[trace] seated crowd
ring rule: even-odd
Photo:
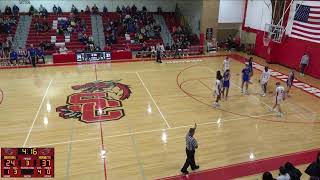
[[[5,45],[0,48],[0,65],[2,65],[7,66],[12,65],[33,64],[34,67],[35,65],[35,64],[40,62],[40,60],[42,61],[41,63],[45,64],[45,58],[44,49],[42,48],[34,48],[32,44],[31,44],[29,48],[27,49],[13,47],[12,45],[8,47]],[[35,61],[34,65],[32,62],[32,59],[36,60]],[[0,44],[1,46],[1,42]]]
[[[9,17],[0,17],[0,34],[8,34],[12,33],[12,30],[15,25],[16,27],[17,21],[17,17],[13,16]]]
[[[270,172],[264,172],[262,178],[262,180],[300,180],[302,174],[299,169],[295,168],[293,164],[289,162],[288,162],[284,164],[286,165],[280,167],[279,170],[279,176],[275,179]],[[320,180],[320,152],[319,152],[315,161],[310,164],[305,171],[306,174],[309,175],[309,180]]]

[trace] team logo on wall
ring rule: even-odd
[[[88,123],[118,120],[125,116],[124,110],[122,105],[122,101],[128,99],[132,93],[129,86],[118,82],[121,80],[115,81],[103,81],[99,80],[81,85],[77,85],[70,87],[77,92],[68,96],[67,99],[66,105],[56,108],[56,111],[59,112],[59,116],[68,119],[72,118],[74,119],[78,119],[83,122]]]

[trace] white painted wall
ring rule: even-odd
[[[200,34],[200,24],[202,9],[202,1],[198,0],[181,0],[179,1],[178,2],[178,6],[180,9],[184,17],[185,17],[189,24],[192,30],[192,32],[198,35]]]
[[[243,22],[244,8],[245,4],[245,0],[220,0],[219,11],[218,23],[241,23]]]
[[[247,7],[247,11],[245,23],[245,27],[248,27],[259,30],[264,31],[266,22],[267,23],[270,24],[272,19],[272,9],[271,0],[248,0]]]
[[[50,13],[52,10],[52,8],[54,4],[59,5],[65,13],[66,12],[70,12],[72,5],[73,4],[81,10],[81,9],[85,10],[86,5],[93,6],[93,4],[96,4],[99,8],[100,12],[102,10],[103,6],[105,6],[106,5],[109,11],[115,11],[118,4],[121,8],[122,5],[128,6],[127,5],[131,6],[134,4],[136,5],[138,9],[142,9],[143,6],[146,6],[149,11],[153,11],[154,12],[158,10],[156,9],[160,6],[164,12],[174,12],[177,0],[30,0],[31,3],[35,8],[39,8],[40,4],[42,4]],[[3,12],[6,5],[11,6],[11,7],[15,4],[19,7],[21,12],[28,12],[30,5],[30,4],[19,4],[19,0],[0,0],[0,8],[2,12]]]

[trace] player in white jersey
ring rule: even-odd
[[[276,85],[276,99],[275,104],[272,109],[273,110],[275,110],[275,108],[278,108],[278,116],[282,117],[283,115],[282,111],[280,106],[285,99],[285,88],[282,86],[281,86],[280,82],[277,82]]]
[[[267,84],[270,77],[270,71],[268,71],[268,67],[266,65],[265,68],[261,75],[260,80],[259,80],[261,85],[262,91],[261,97],[262,96],[266,96],[267,88]]]
[[[217,74],[215,84],[215,89],[214,94],[216,97],[216,99],[213,105],[214,108],[216,108],[220,106],[219,103],[220,99],[221,101],[222,87],[222,79],[223,79],[220,71],[217,71]]]
[[[224,59],[223,65],[224,73],[226,70],[230,70],[230,61],[228,56]]]

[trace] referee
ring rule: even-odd
[[[194,170],[199,169],[199,167],[200,166],[196,165],[194,156],[195,154],[195,149],[199,148],[198,147],[198,144],[196,140],[193,136],[194,136],[197,125],[195,123],[195,127],[194,128],[190,128],[188,134],[186,136],[186,152],[187,158],[185,163],[181,170],[182,173],[184,174],[188,174],[189,172],[187,170],[188,167],[191,166],[191,169]]]

